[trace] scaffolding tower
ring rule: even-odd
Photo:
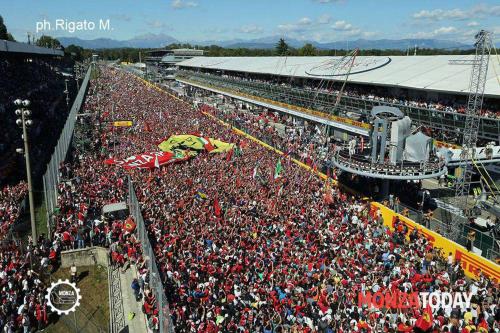
[[[475,56],[472,62],[472,67],[469,87],[469,91],[465,122],[463,133],[462,152],[459,164],[461,173],[457,180],[456,186],[455,197],[458,202],[458,207],[463,211],[463,216],[455,215],[451,222],[448,229],[449,237],[454,240],[458,240],[463,229],[463,225],[469,217],[474,215],[473,210],[468,208],[468,201],[469,193],[472,181],[473,166],[470,162],[474,157],[473,155],[476,147],[479,128],[480,113],[482,106],[485,86],[490,54],[492,45],[492,37],[490,32],[481,29],[475,36]]]

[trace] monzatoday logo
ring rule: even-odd
[[[365,306],[369,307],[390,309],[400,309],[421,308],[425,309],[428,305],[433,309],[446,308],[450,308],[454,309],[458,308],[464,310],[471,307],[470,306],[473,293],[461,292],[410,292],[408,293],[397,290],[395,291],[388,291],[371,293],[371,292],[361,293],[363,292],[358,293],[358,306],[361,307]]]

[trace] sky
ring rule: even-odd
[[[218,41],[238,39],[246,40],[274,36],[322,42],[362,39],[375,39],[430,38],[461,41],[472,43],[474,35],[479,29],[486,29],[494,32],[496,41],[500,40],[500,2],[496,1],[440,0],[232,0],[37,0],[0,0],[0,12],[8,29],[18,41],[27,41],[27,33],[38,35],[46,34],[56,37],[78,37],[83,39],[108,38],[123,40],[150,33],[169,35],[182,42],[193,41]],[[79,29],[70,29],[81,21]],[[95,22],[92,29],[88,22]]]

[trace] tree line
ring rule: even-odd
[[[276,44],[274,48],[227,48],[216,45],[204,46],[188,44],[189,43],[174,43],[164,47],[168,49],[187,48],[191,49],[195,48],[205,51],[205,55],[211,57],[248,56],[252,57],[267,56],[343,56],[348,54],[353,50],[341,49],[319,49],[310,43],[307,43],[299,48],[292,47],[287,43],[285,39],[281,38]],[[94,53],[99,55],[100,58],[106,60],[118,60],[132,62],[137,62],[146,55],[146,52],[154,49],[148,48],[120,48],[91,50],[75,45],[70,45],[64,48],[57,39],[46,35],[43,35],[33,43],[39,46],[51,48],[59,48],[64,50],[66,56],[78,61],[88,58]],[[417,51],[418,55],[437,55],[450,54],[454,55],[473,54],[474,50],[439,49],[419,48]],[[362,56],[383,56],[406,55],[407,50],[387,49],[360,49],[358,55]],[[7,30],[3,22],[3,18],[0,15],[0,39],[15,40]]]
[[[15,41],[15,40],[11,33],[8,32],[7,28],[4,23],[3,17],[0,14],[0,40],[2,40]]]
[[[343,56],[349,54],[353,50],[341,49],[317,49],[313,44],[308,43],[299,48],[295,48],[288,45],[283,37],[276,44],[274,48],[227,48],[215,45],[206,46],[194,45],[186,43],[174,43],[166,46],[166,49],[171,49],[184,48],[204,50],[206,56],[218,57],[243,56]],[[103,59],[108,60],[121,59],[122,61],[135,62],[139,61],[139,54],[142,53],[142,59],[146,52],[153,49],[121,48],[111,49],[93,50]],[[474,54],[474,50],[441,49],[417,48],[417,55],[442,55],[444,54],[457,55]],[[407,54],[407,50],[387,49],[360,49],[358,55],[362,56],[391,56],[399,55],[403,56]]]

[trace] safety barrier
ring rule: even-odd
[[[47,215],[47,219],[48,237],[51,238],[51,232],[53,228],[53,215],[57,205],[58,187],[60,179],[59,170],[60,163],[65,160],[69,147],[71,143],[77,115],[84,101],[91,73],[92,65],[88,69],[79,91],[74,101],[67,119],[56,146],[49,162],[45,173],[43,176],[44,198]]]
[[[454,241],[462,246],[466,245],[467,239],[467,234],[471,231],[475,231],[476,235],[473,245],[482,251],[482,256],[494,262],[496,259],[500,258],[495,238],[484,232],[476,230],[468,225],[466,221],[463,217],[456,216],[456,214],[450,211],[439,208],[437,209],[441,211],[441,220],[434,217],[426,221],[424,218],[424,213],[401,203],[399,203],[394,205],[394,210],[398,213],[405,215],[413,221],[439,234],[445,234],[455,230],[455,234],[460,236]],[[462,219],[462,224],[452,224],[451,222],[458,218]]]
[[[137,236],[141,243],[142,247],[143,255],[146,259],[149,270],[150,277],[149,282],[150,287],[156,298],[158,311],[159,325],[159,332],[174,333],[174,326],[170,315],[169,304],[164,291],[162,279],[156,263],[154,251],[149,240],[148,233],[142,216],[140,204],[137,199],[132,180],[128,177],[128,204],[130,213],[135,219]]]
[[[424,236],[431,243],[434,248],[441,249],[444,255],[446,255],[451,252],[455,260],[459,260],[466,275],[471,278],[478,278],[481,273],[493,280],[499,282],[500,280],[500,266],[476,254],[469,251],[464,247],[444,237],[433,231],[428,229],[406,217],[377,202],[373,202],[371,206],[381,210],[380,211],[385,225],[392,230],[393,229],[392,222],[396,217],[406,225],[410,231],[417,229],[419,234]]]

